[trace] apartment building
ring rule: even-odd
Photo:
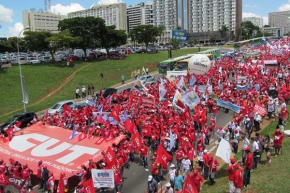
[[[22,11],[23,26],[28,26],[30,27],[30,31],[49,31],[53,33],[55,33],[59,32],[58,29],[58,22],[68,17],[65,15],[55,14],[48,12],[39,11],[37,12],[32,9],[31,13],[26,10]]]
[[[272,12],[268,14],[269,26],[272,27],[282,27],[284,29],[284,33],[288,33],[290,29],[289,27],[290,23],[289,14],[290,16],[290,11],[283,11],[281,12]]]
[[[263,22],[263,18],[261,17],[247,17],[242,19],[244,20],[242,21],[249,21],[253,23],[253,24],[257,26],[261,29],[262,29],[264,25]]]
[[[134,27],[140,25],[153,25],[153,2],[142,2],[140,3],[135,5],[131,5],[127,7],[127,15],[128,27],[128,31],[129,31]]]
[[[68,18],[83,17],[90,17],[88,16],[102,18],[105,20],[105,24],[108,26],[115,25],[117,30],[123,30],[127,31],[127,19],[126,4],[124,3],[115,3],[117,4],[103,5],[95,5],[88,9],[83,10],[74,12],[68,13]]]
[[[165,26],[166,30],[172,30],[177,28],[177,5],[176,0],[153,0],[153,14],[154,26],[158,26],[163,25]]]
[[[272,34],[273,37],[279,37],[284,36],[284,27],[266,27],[264,28],[264,32],[266,32]]]

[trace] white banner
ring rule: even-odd
[[[187,105],[190,109],[193,109],[200,101],[200,99],[196,93],[191,89],[189,89],[186,93],[182,95],[182,100],[186,106]]]
[[[237,84],[240,84],[243,80],[245,84],[245,81],[246,83],[247,77],[245,76],[238,76],[237,79]]]
[[[161,100],[165,95],[167,91],[164,87],[164,86],[160,84],[159,87],[159,98],[160,102]]]
[[[229,143],[229,142],[222,138],[219,144],[217,151],[216,150],[216,155],[214,156],[219,157],[222,159],[227,163],[231,162],[230,161],[230,157],[232,150],[231,152],[231,147]]]
[[[183,70],[185,71],[167,71],[167,75],[172,76],[186,76],[187,74],[187,70]]]
[[[206,93],[206,90],[209,94],[210,96],[213,92],[213,90],[212,85],[198,85],[198,92],[202,93]],[[194,89],[195,91],[195,88]]]
[[[26,104],[28,104],[28,99],[29,101],[28,94],[28,93],[25,81],[24,77],[22,75],[21,79],[22,83],[23,99],[23,102]]]
[[[94,187],[99,187],[97,188],[104,187],[113,188],[115,187],[114,180],[114,171],[111,169],[101,169],[103,170],[96,169],[92,169],[91,172],[92,177],[94,185]]]
[[[264,60],[264,64],[267,65],[273,64],[274,66],[274,64],[277,65],[278,64],[277,60]],[[260,60],[252,60],[252,63],[258,63],[256,62],[261,63],[263,62]]]

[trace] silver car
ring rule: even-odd
[[[140,77],[140,81],[144,84],[144,83],[154,81],[155,79],[155,77],[151,75],[144,75]]]
[[[74,108],[75,104],[73,100],[66,100],[64,101],[59,102],[54,105],[49,109],[48,110],[48,114],[53,114],[57,112],[60,114],[64,113],[63,112],[63,107],[66,103],[69,108]]]
[[[21,57],[20,56],[19,61],[17,57],[15,60],[11,61],[11,65],[13,66],[20,65],[18,64],[22,65],[27,64],[27,61],[25,57]]]

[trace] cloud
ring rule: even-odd
[[[2,5],[0,3],[0,22],[6,23],[10,23],[13,22],[12,15],[13,17],[13,10],[8,8],[6,8]]]
[[[118,3],[122,3],[124,1],[120,0],[99,0],[96,5],[105,5]],[[92,6],[94,6],[93,4]]]
[[[14,37],[15,35],[17,38],[21,30],[23,30],[24,27],[22,23],[18,22],[16,23],[15,23],[13,27],[9,27],[10,37]],[[23,34],[23,32],[21,35],[22,38]]]
[[[255,5],[245,4],[245,7],[252,8],[254,8],[258,6],[256,5]]]
[[[253,17],[261,17],[263,20],[263,25],[268,25],[268,17],[263,17],[259,15],[249,12],[243,12],[242,14],[242,18]]]
[[[64,5],[59,4],[53,5],[51,6],[50,10],[51,12],[56,14],[67,15],[67,13],[73,12],[81,10],[82,10],[86,9],[79,4],[77,3],[70,3],[70,4],[66,6]]]
[[[290,4],[290,0],[288,1],[289,3],[287,4],[283,4],[277,9],[280,11],[289,11],[290,9]]]

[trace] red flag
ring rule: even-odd
[[[130,119],[126,120],[125,119],[124,126],[132,135],[134,132],[135,124],[130,120],[128,120]]]
[[[84,189],[84,193],[95,193],[95,190],[93,180],[91,177],[90,179],[89,179],[83,183]]]
[[[113,109],[110,114],[110,116],[114,118],[117,122],[121,122],[119,115],[120,114],[118,114],[116,109]]]
[[[46,121],[49,115],[48,112],[48,108],[46,111],[45,118]]]
[[[182,192],[185,193],[199,193],[199,192],[196,187],[194,183],[194,182],[191,177],[188,176],[190,175],[187,175],[183,188]]]
[[[66,112],[71,112],[71,110],[66,103],[65,105],[64,103],[63,107],[63,111],[65,112],[68,111]]]
[[[159,145],[156,152],[157,152],[158,158],[157,157],[157,162],[161,164],[166,171],[167,169],[167,164],[172,160],[172,156],[168,153],[167,152],[162,146],[163,145]]]
[[[62,175],[60,174],[59,182],[58,185],[57,189],[57,193],[64,193],[65,188],[64,185],[64,180]]]
[[[133,142],[136,148],[136,153],[139,153],[142,145],[141,142],[141,137],[139,133],[137,132],[133,134],[131,139],[132,139]]]
[[[176,104],[181,108],[184,109],[185,107],[185,105],[179,100],[178,99]]]
[[[151,135],[151,127],[149,126],[143,126],[142,129],[142,135],[148,137],[152,136]]]
[[[81,133],[80,135],[79,133],[78,140],[79,141],[80,141],[86,138],[87,138],[87,134],[85,133]]]
[[[105,161],[107,165],[106,168],[107,169],[113,169],[117,168],[117,164],[118,165],[115,153],[111,147],[108,147],[107,151],[104,157],[105,157]]]
[[[13,126],[10,126],[5,132],[7,133],[9,141],[11,141],[13,137]]]
[[[100,137],[95,143],[96,145],[100,145],[105,139],[104,137]]]

